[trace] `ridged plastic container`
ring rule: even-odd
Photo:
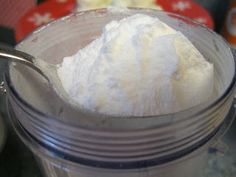
[[[10,66],[5,78],[7,86],[8,111],[16,131],[23,141],[34,153],[46,177],[199,177],[207,161],[208,148],[215,144],[225,131],[232,121],[233,116],[227,116],[233,102],[235,86],[235,62],[231,50],[222,38],[212,31],[186,18],[179,16],[159,11],[141,9],[119,10],[111,10],[101,9],[97,10],[76,13],[53,22],[36,31],[18,45],[17,49],[27,52],[38,58],[46,59],[50,63],[60,63],[65,56],[71,55],[97,37],[106,23],[137,13],[143,13],[160,19],[172,27],[186,35],[204,56],[208,60],[214,64],[215,76],[215,91],[213,98],[208,102],[177,113],[147,117],[112,117],[82,110],[73,109],[57,97],[47,83],[41,76],[30,69],[19,64]]]

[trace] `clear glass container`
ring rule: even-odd
[[[143,9],[115,10],[100,9],[71,14],[71,15],[55,21],[37,30],[17,45],[17,49],[27,52],[38,58],[42,58],[53,64],[60,63],[65,56],[71,55],[96,38],[102,31],[103,26],[112,20],[117,20],[138,13],[147,14],[160,19],[189,38],[195,46],[204,56],[207,60],[214,64],[215,76],[214,84],[215,88],[214,97],[208,102],[177,113],[145,117],[113,117],[90,112],[85,110],[76,110],[72,108],[55,94],[45,80],[38,74],[32,70],[20,64],[11,64],[5,78],[7,90],[8,110],[11,121],[16,131],[23,141],[34,153],[46,177],[136,177],[140,176],[151,177],[199,177],[202,170],[207,160],[208,148],[216,143],[223,134],[232,121],[233,117],[227,116],[233,102],[235,87],[235,62],[229,46],[220,36],[207,28],[187,18],[159,11]]]

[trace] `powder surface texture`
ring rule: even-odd
[[[182,33],[175,30],[156,18],[141,14],[137,14],[117,21],[113,21],[105,26],[101,35],[95,40],[72,56],[65,57],[57,72],[64,88],[71,100],[76,103],[82,108],[110,115],[131,116],[147,116],[171,113],[186,109],[206,101],[210,98],[213,92],[213,65],[207,61],[193,45]]]

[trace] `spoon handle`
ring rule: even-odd
[[[14,47],[9,47],[4,44],[0,43],[0,59],[4,59],[9,62],[16,62],[24,64],[30,67],[35,70],[43,76],[48,80],[48,77],[43,73],[41,69],[36,66],[34,62],[35,60],[36,59],[32,56],[28,54],[21,51],[19,51],[13,48]]]
[[[0,46],[0,57],[1,59],[10,60],[12,62],[18,62],[29,65],[34,65],[33,60],[34,62],[34,57],[30,55],[23,52],[17,50],[11,47],[8,47],[8,46],[1,43]]]

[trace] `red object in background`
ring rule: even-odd
[[[231,1],[228,11],[225,21],[224,28],[223,26],[222,34],[224,37],[231,45],[232,46],[236,49],[236,0],[232,0],[234,1]]]
[[[36,5],[36,1],[34,0],[0,0],[0,26],[4,26],[9,28],[13,28],[14,29],[16,25],[19,20],[25,13]]]
[[[190,0],[156,0],[156,3],[163,8],[164,11],[175,13],[184,16],[188,17],[201,23],[205,25],[209,28],[213,29],[214,27],[213,19],[212,18],[206,9],[205,9],[200,5]]]
[[[27,12],[20,20],[16,26],[15,30],[16,36],[16,40],[19,41],[34,30],[40,26],[49,22],[52,20],[68,14],[76,7],[76,0],[48,0],[43,3]],[[212,29],[214,27],[212,18],[206,10],[201,6],[196,3],[189,0],[156,0],[157,4],[161,6],[165,11],[176,13],[181,15],[186,16],[206,25],[207,26]]]
[[[22,40],[24,37],[40,26],[60,17],[64,16],[70,13],[76,6],[76,0],[48,0],[36,7],[27,12],[20,20],[17,24],[15,30],[15,34],[17,42],[18,41]]]

